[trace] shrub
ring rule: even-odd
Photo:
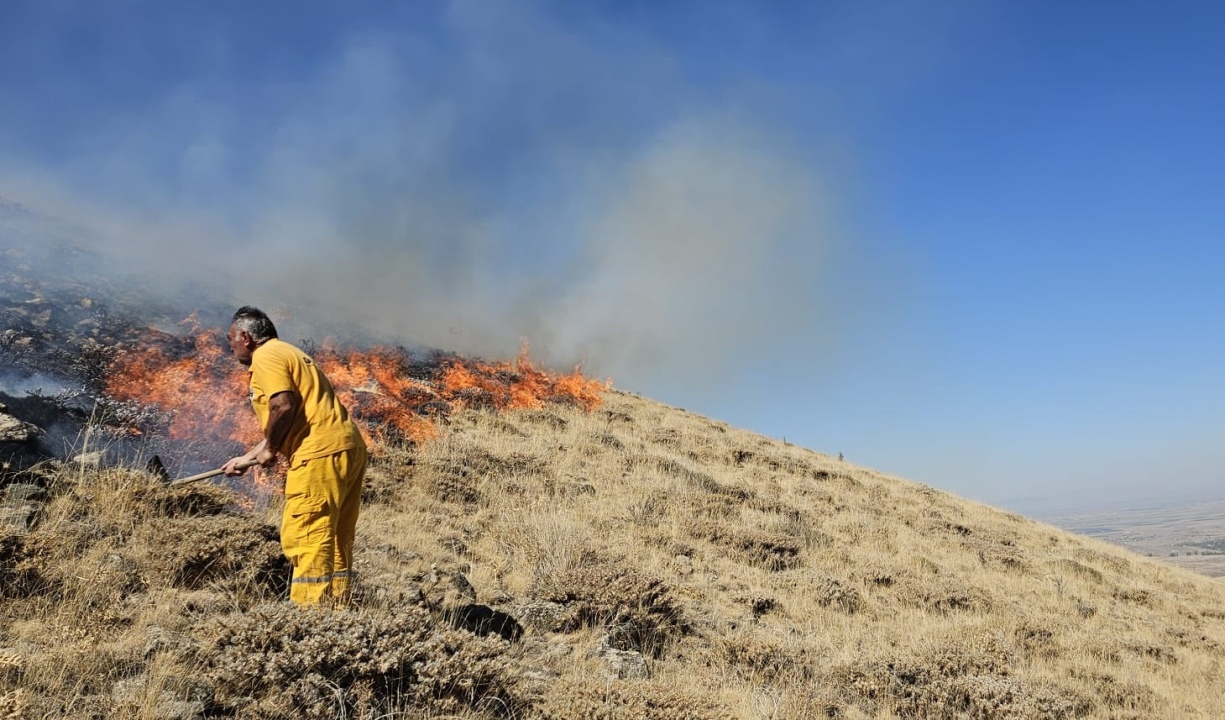
[[[590,557],[589,561],[577,567],[540,578],[535,591],[537,600],[563,604],[566,608],[557,628],[560,632],[571,632],[582,627],[606,628],[609,632],[611,646],[621,650],[634,650],[657,656],[669,639],[686,631],[676,599],[670,587],[663,581],[615,561]]]
[[[205,631],[215,635],[204,655],[205,673],[223,702],[254,698],[265,713],[272,716],[330,718],[361,708],[386,712],[409,706],[443,714],[484,707],[510,714],[522,704],[517,698],[518,673],[514,664],[504,654],[509,645],[497,637],[479,638],[469,633],[434,625],[426,609],[414,606],[381,613],[361,610],[342,611],[277,604],[257,606],[247,613],[220,619]]]
[[[55,591],[61,584],[55,573],[49,569],[49,556],[53,553],[56,537],[37,533],[26,535],[0,530],[0,598],[18,598],[45,594]]]
[[[706,522],[697,523],[689,529],[695,538],[705,539],[727,549],[736,557],[747,564],[773,571],[785,570],[797,567],[801,564],[800,553],[804,542],[787,534],[748,527],[737,528],[729,526],[727,522]]]
[[[737,717],[720,708],[718,704],[707,696],[684,692],[655,682],[613,683],[580,680],[554,686],[546,696],[538,709],[540,720],[573,720],[580,718],[587,720],[732,720]]]
[[[249,518],[235,515],[218,515],[199,517],[173,518],[142,528],[149,555],[148,566],[152,576],[165,584],[191,589],[198,589],[215,584],[258,594],[284,595],[291,569],[282,553],[277,529]]]

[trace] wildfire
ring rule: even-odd
[[[589,411],[598,406],[610,383],[584,377],[579,369],[562,375],[541,370],[529,362],[526,345],[515,360],[508,362],[484,362],[438,353],[422,360],[400,348],[379,347],[364,349],[345,348],[328,343],[312,353],[376,451],[386,442],[405,441],[419,444],[437,436],[436,421],[460,409],[475,408],[506,410],[539,408],[551,403],[573,404]],[[164,431],[171,440],[248,447],[259,440],[259,429],[247,403],[247,374],[224,347],[224,332],[196,328],[185,338],[152,333],[145,344],[120,353],[108,369],[104,393],[113,400],[157,408],[168,420]]]
[[[190,336],[185,344],[181,339],[157,334],[150,335],[151,341],[138,348],[120,354],[108,370],[104,391],[111,398],[154,407],[172,416],[165,430],[169,439],[185,442],[215,442],[226,439],[246,446],[259,440],[259,429],[252,414],[242,415],[234,411],[246,401],[246,373],[229,355],[217,333],[202,332]]]

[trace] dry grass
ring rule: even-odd
[[[275,539],[275,510],[256,518],[232,510],[226,492],[203,485],[174,491],[153,487],[143,472],[58,470],[47,475],[53,498],[33,533],[0,537],[0,717],[179,717],[626,718],[1225,718],[1225,589],[1218,583],[1092,540],[616,391],[592,413],[561,407],[501,414],[471,412],[454,416],[439,438],[414,452],[390,449],[371,469],[358,536],[358,604],[348,613],[302,613],[283,604],[286,570]],[[527,630],[515,644],[454,629],[448,608],[485,604],[515,617]],[[646,671],[617,669],[608,658],[637,660]]]

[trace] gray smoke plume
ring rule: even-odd
[[[664,375],[700,382],[767,343],[780,347],[817,317],[814,293],[829,235],[830,199],[792,142],[763,115],[728,110],[743,105],[737,97],[706,98],[682,79],[671,56],[645,39],[623,34],[601,45],[607,27],[589,38],[545,13],[459,2],[443,17],[449,44],[445,53],[426,38],[367,30],[351,33],[296,84],[246,87],[241,94],[194,77],[169,88],[160,101],[100,125],[72,163],[50,166],[28,158],[0,174],[0,195],[20,201],[72,237],[115,259],[126,281],[181,302],[185,313],[202,297],[268,308],[293,337],[326,335],[423,345],[496,357],[512,355],[528,340],[533,356],[559,367],[577,363],[630,387]]]

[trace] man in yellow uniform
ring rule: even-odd
[[[232,459],[223,467],[226,475],[241,475],[253,462],[269,468],[280,455],[288,460],[281,537],[283,551],[293,567],[290,597],[296,604],[346,604],[350,597],[353,543],[367,456],[364,440],[320,368],[301,349],[278,339],[276,329],[266,313],[248,305],[235,312],[228,336],[235,359],[250,369],[250,400],[264,432],[264,440],[244,455]]]

